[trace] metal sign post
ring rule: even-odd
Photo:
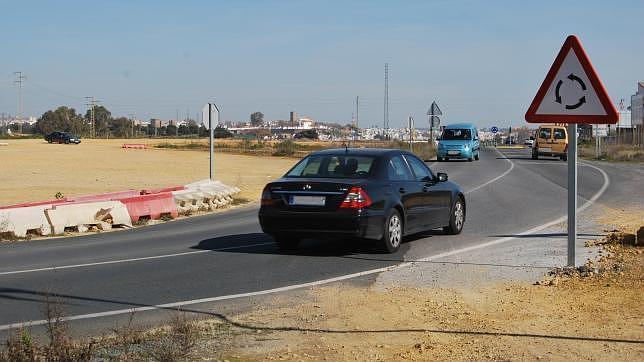
[[[568,140],[569,138],[568,149],[568,211],[568,219],[567,232],[568,236],[567,241],[567,265],[575,267],[575,249],[577,234],[577,222],[576,218],[577,202],[577,123],[572,123],[567,125]]]
[[[209,131],[209,150],[210,174],[209,176],[210,180],[214,180],[214,141],[213,143],[214,137],[214,129],[212,125],[212,104],[208,104],[209,109],[208,113]]]
[[[210,151],[209,164],[209,178],[214,181],[214,130],[213,123],[218,126],[219,122],[219,116],[220,112],[216,104],[212,103],[208,103],[203,107],[202,112],[202,122],[209,130],[209,147]]]

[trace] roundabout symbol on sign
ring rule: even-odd
[[[499,131],[498,127],[494,126],[491,128],[491,132],[493,133],[497,133]]]
[[[586,86],[582,79],[572,73],[566,77],[571,81],[577,82],[580,85],[582,90],[585,91],[587,90]],[[585,95],[583,96],[574,104],[566,104],[565,107],[567,109],[576,109],[582,106],[586,101]],[[560,93],[560,89],[563,83],[563,80],[559,79],[555,91],[555,102],[562,104],[562,101]]]

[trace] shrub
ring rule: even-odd
[[[280,142],[275,145],[275,150],[273,154],[273,156],[290,156],[294,155],[298,148],[298,147],[293,141],[289,140],[285,140],[285,141]]]

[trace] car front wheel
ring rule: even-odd
[[[389,253],[394,253],[399,249],[402,239],[403,229],[403,225],[402,220],[400,214],[396,209],[392,209],[390,213],[385,222],[383,236],[381,240],[381,245],[383,250]]]
[[[444,227],[444,232],[448,234],[453,235],[459,234],[462,230],[465,220],[465,202],[460,196],[456,201],[451,211],[450,220],[448,226]]]

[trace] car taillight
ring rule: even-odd
[[[340,208],[358,209],[370,206],[372,203],[372,201],[366,192],[360,187],[352,187],[349,191],[343,202],[341,203]]]
[[[263,190],[261,198],[261,205],[264,206],[270,206],[274,204],[275,202],[274,198],[273,200],[271,194],[271,193],[267,185]]]

